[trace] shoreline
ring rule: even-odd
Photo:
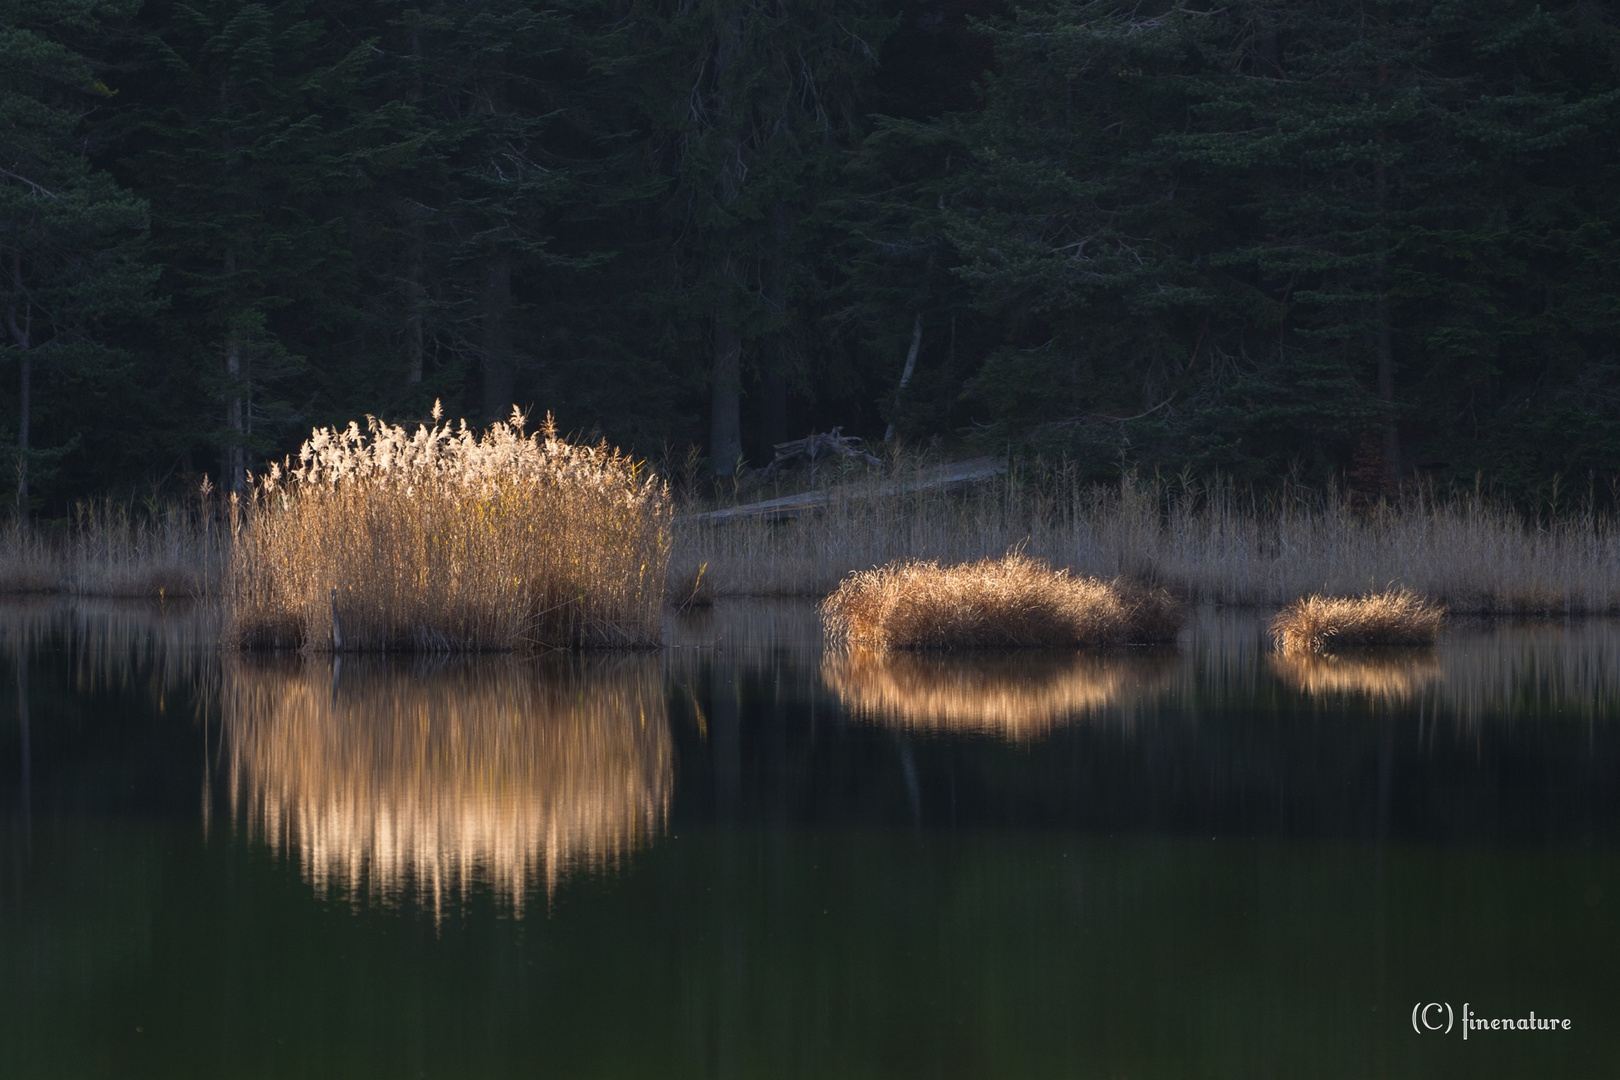
[[[666,600],[679,601],[699,577],[714,598],[821,598],[831,594],[848,575],[900,560],[967,563],[1016,551],[1079,575],[1163,588],[1187,604],[1273,611],[1309,593],[1351,596],[1403,587],[1447,606],[1454,618],[1533,619],[1620,616],[1620,521],[1588,508],[1541,520],[1477,496],[1442,497],[1421,492],[1404,503],[1357,506],[1332,492],[1287,490],[1262,498],[1230,488],[1173,490],[1161,483],[1085,487],[1032,481],[1015,472],[953,489],[937,485],[937,466],[902,462],[878,486],[860,476],[818,488],[814,509],[786,519],[748,513],[715,518],[713,505],[689,497],[673,516]],[[200,506],[173,509],[148,522],[102,509],[63,533],[0,527],[0,595],[208,600],[219,597],[229,554],[230,532]]]

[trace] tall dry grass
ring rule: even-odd
[[[228,541],[206,496],[199,502],[175,501],[141,511],[129,505],[108,500],[79,504],[71,521],[62,526],[24,525],[13,518],[0,528],[0,593],[64,593],[75,596],[205,598],[215,588],[226,560]]]
[[[824,660],[821,677],[845,710],[861,718],[921,731],[992,734],[1022,742],[1046,734],[1056,725],[1155,694],[1167,684],[1181,661],[1172,654],[1104,655],[1042,650],[1033,653],[956,656],[910,653],[830,652]]]
[[[1105,579],[1121,576],[1157,583],[1192,601],[1277,607],[1310,593],[1349,595],[1400,586],[1431,597],[1458,613],[1525,614],[1620,613],[1620,528],[1613,517],[1586,507],[1533,516],[1474,493],[1443,497],[1421,489],[1402,502],[1360,508],[1336,493],[1289,487],[1266,498],[1232,489],[1130,480],[1099,489],[1060,472],[1037,479],[1023,472],[956,492],[927,487],[930,465],[926,460],[898,458],[878,486],[858,476],[830,483],[826,506],[789,520],[739,519],[717,522],[689,513],[674,520],[670,572],[681,596],[825,596],[849,573],[904,559],[961,562],[996,556],[1017,545],[1054,566]],[[229,558],[229,536],[211,528],[212,516],[187,508],[145,515],[102,503],[65,531],[0,527],[0,591],[41,591],[107,595],[216,594]],[[320,620],[321,598],[312,594],[305,613],[310,627]],[[287,610],[283,600],[265,610]]]
[[[345,661],[226,659],[221,698],[231,812],[251,836],[295,857],[312,887],[391,903],[412,892],[435,912],[481,883],[520,915],[530,887],[543,884],[549,893],[570,871],[610,868],[663,829],[673,788],[673,751],[659,666],[653,656],[612,659],[554,658],[535,663],[510,658],[448,661],[411,670],[373,659]]]
[[[670,504],[664,484],[616,449],[571,444],[558,437],[549,419],[540,432],[528,435],[517,411],[482,434],[447,424],[421,425],[415,433],[372,419],[367,431],[318,429],[285,471],[276,466],[255,482],[232,548],[225,586],[228,644],[341,650],[506,650],[528,646],[641,646],[658,641],[670,549]]]
[[[997,558],[951,566],[919,561],[902,561],[847,576],[820,607],[830,639],[857,649],[944,649],[1100,646],[1173,641],[1182,621],[1180,606],[1161,590],[1070,575],[1016,552]]]
[[[1038,480],[1022,472],[957,493],[925,488],[925,470],[902,463],[895,467],[896,488],[872,496],[870,484],[833,484],[826,508],[787,520],[746,519],[715,522],[688,513],[676,521],[674,575],[689,579],[700,562],[720,595],[826,595],[849,573],[900,560],[970,561],[998,555],[1016,545],[1059,568],[1106,579],[1121,575],[1164,585],[1190,601],[1278,607],[1309,593],[1351,594],[1405,586],[1463,613],[1620,613],[1620,523],[1590,508],[1536,518],[1477,494],[1445,497],[1421,490],[1399,503],[1360,508],[1336,493],[1290,487],[1267,498],[1235,490],[1128,480],[1111,487],[1093,487],[1061,473]]]
[[[1349,647],[1378,646],[1427,646],[1436,643],[1445,615],[1445,608],[1405,589],[1394,589],[1355,597],[1309,595],[1287,605],[1271,620],[1270,631],[1275,646],[1282,653],[1323,653]]]

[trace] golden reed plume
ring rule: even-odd
[[[965,654],[881,653],[861,650],[829,654],[822,669],[823,679],[848,711],[864,718],[916,729],[994,734],[1017,740],[1038,737],[1065,720],[1140,698],[1165,685],[1177,665],[1176,657],[1160,655],[1096,655],[1041,651],[1016,654]]]
[[[1444,675],[1438,656],[1430,650],[1409,650],[1398,653],[1328,654],[1297,652],[1270,655],[1272,671],[1283,683],[1309,696],[1362,695],[1389,702],[1406,701],[1441,681]]]
[[[477,879],[521,915],[526,889],[541,879],[550,893],[563,873],[574,867],[610,866],[664,827],[672,789],[672,747],[658,663],[648,656],[607,662],[553,657],[542,663],[496,660],[415,671],[377,663],[343,663],[340,678],[328,662],[227,663],[222,684],[233,819],[244,821],[249,835],[296,855],[306,880],[318,890],[339,887],[352,899],[364,893],[389,903],[411,888],[438,913],[448,895],[463,896]]]
[[[234,538],[225,586],[225,641],[238,646],[300,647],[321,651],[501,651],[533,646],[646,646],[659,641],[670,544],[671,510],[667,490],[642,464],[605,445],[577,446],[559,437],[549,417],[538,433],[526,433],[523,415],[515,409],[512,418],[481,433],[447,424],[423,425],[414,432],[370,418],[367,428],[317,429],[301,449],[297,464],[274,465],[254,482],[244,517],[233,512]]]

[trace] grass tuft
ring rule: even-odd
[[[225,641],[238,646],[295,647],[339,651],[476,651],[542,647],[635,647],[658,642],[670,547],[670,504],[665,485],[633,460],[605,445],[579,446],[559,439],[550,420],[535,434],[525,433],[520,412],[482,433],[447,424],[407,429],[369,419],[367,431],[318,429],[304,445],[295,466],[275,467],[256,481],[237,524],[224,589],[227,611]]]
[[[952,567],[929,561],[904,561],[849,575],[820,607],[829,638],[855,648],[878,650],[1102,646],[1173,641],[1183,621],[1183,608],[1164,591],[1075,576],[1017,552]]]
[[[1435,644],[1447,609],[1403,588],[1354,597],[1306,596],[1284,607],[1274,618],[1269,627],[1276,648],[1283,653],[1323,653],[1346,647],[1369,646],[1426,646]]]

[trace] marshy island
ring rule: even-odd
[[[1586,0],[598,0],[30,0],[0,2],[0,1077],[804,1078],[1586,1077],[1620,1070],[1620,685],[1620,5]]]

